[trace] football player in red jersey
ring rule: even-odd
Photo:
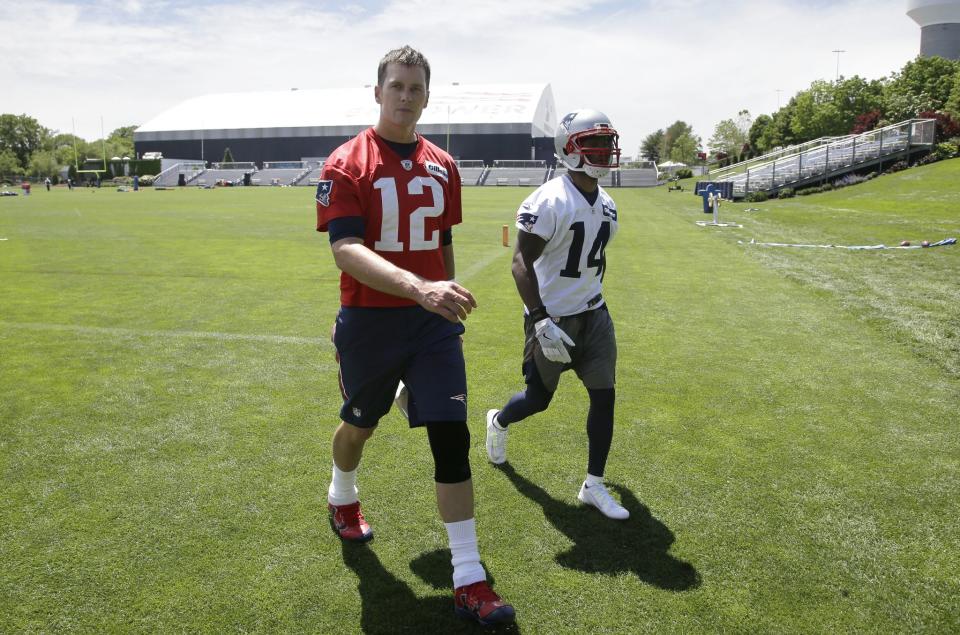
[[[513,621],[514,609],[491,590],[480,562],[474,519],[474,501],[469,459],[465,366],[460,337],[464,331],[463,322],[477,305],[470,291],[455,282],[452,227],[461,222],[461,181],[455,162],[448,154],[416,133],[416,124],[428,102],[430,66],[422,54],[408,46],[388,52],[379,64],[375,100],[380,106],[379,122],[335,150],[325,162],[317,190],[317,230],[327,232],[336,264],[341,271],[341,308],[336,319],[334,342],[340,361],[340,384],[344,400],[333,442],[333,477],[327,493],[333,528],[342,540],[366,542],[373,534],[361,511],[355,477],[365,442],[370,438],[381,417],[389,411],[401,379],[408,389],[407,416],[411,427],[425,427],[434,459],[437,504],[448,534],[452,556],[455,612],[485,624]]]

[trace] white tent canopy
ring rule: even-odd
[[[241,138],[352,135],[377,122],[379,108],[374,99],[374,86],[352,88],[322,89],[213,94],[189,99],[161,113],[138,128],[134,135],[137,142],[187,138]],[[463,134],[522,133],[537,137],[552,137],[557,126],[557,112],[550,84],[481,84],[477,85],[438,84],[431,86],[429,103],[417,127],[423,134],[451,131]]]

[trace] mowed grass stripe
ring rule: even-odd
[[[63,331],[81,334],[90,334],[114,337],[146,337],[163,339],[186,338],[223,340],[237,340],[287,344],[332,346],[330,339],[276,335],[186,331],[166,331],[140,330],[121,328],[93,327],[63,324],[23,323],[0,322],[0,328],[12,328],[28,330],[53,331]]]

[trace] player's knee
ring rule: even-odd
[[[346,422],[342,422],[338,431],[338,434],[342,434],[350,443],[362,443],[366,441],[375,433],[376,426],[367,428],[357,426]]]
[[[612,419],[615,401],[615,388],[608,389],[588,389],[588,393],[590,401],[590,409],[598,414],[607,412]]]
[[[435,466],[434,480],[439,483],[450,484],[460,483],[471,478],[469,459],[470,436],[466,422],[439,422],[427,424],[427,431]]]
[[[548,408],[554,394],[550,392],[539,382],[536,383],[529,383],[525,392],[525,397],[526,401],[533,413],[538,413],[544,411]]]

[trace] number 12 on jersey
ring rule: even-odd
[[[436,180],[428,176],[414,176],[407,182],[407,193],[414,196],[422,195],[426,186],[431,192],[433,200],[432,206],[420,206],[409,215],[409,234],[407,242],[409,251],[423,251],[439,248],[439,230],[434,230],[427,239],[425,236],[425,219],[440,216],[444,210],[444,199],[442,187]],[[396,179],[392,177],[381,177],[374,182],[373,187],[380,191],[382,214],[380,238],[374,245],[375,251],[390,252],[400,252],[404,250],[404,245],[399,236],[400,207]]]

